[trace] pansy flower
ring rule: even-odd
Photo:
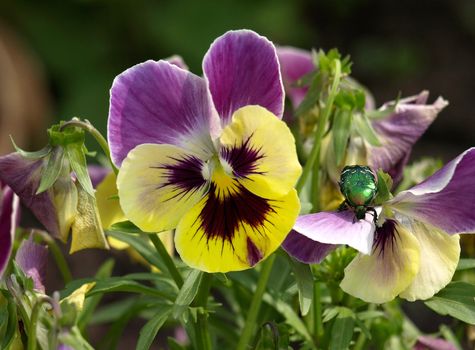
[[[0,277],[1,277],[7,266],[11,254],[16,228],[18,224],[20,211],[18,198],[8,186],[3,185],[0,180]]]
[[[251,31],[229,31],[212,44],[203,61],[204,77],[200,77],[166,61],[148,61],[130,68],[115,78],[111,91],[108,136],[113,161],[120,169],[117,182],[121,206],[127,218],[147,233],[175,229],[175,246],[183,261],[194,268],[210,272],[242,270],[253,266],[273,252],[282,242],[294,224],[300,208],[298,197],[293,187],[301,172],[292,134],[282,119],[284,95],[276,51],[271,42]]]
[[[6,155],[0,157],[0,180],[7,184],[20,199],[23,205],[32,211],[38,220],[51,235],[66,242],[71,231],[72,238],[70,251],[71,253],[88,248],[108,248],[101,225],[95,198],[87,193],[72,175],[67,158],[59,167],[59,173],[57,179],[51,187],[41,193],[37,193],[39,188],[46,164],[61,152],[60,148],[55,148],[44,156],[39,158],[28,158],[17,152]]]
[[[340,172],[345,164],[363,164],[368,165],[374,169],[381,169],[391,175],[396,182],[402,175],[402,170],[408,159],[413,145],[432,123],[442,109],[449,103],[440,97],[433,104],[427,104],[428,92],[424,91],[417,95],[383,104],[377,111],[379,115],[374,118],[369,118],[370,124],[378,138],[379,145],[372,144],[354,132],[350,136],[346,156],[340,164],[336,165],[328,146],[324,149],[324,161],[331,178],[336,182]],[[298,86],[298,80],[316,69],[310,52],[290,47],[281,47],[277,49],[285,90],[295,110],[299,106],[308,91],[307,87]],[[364,90],[366,98],[365,109],[374,112],[375,102],[371,94],[353,79],[346,77],[350,83]]]
[[[363,219],[357,220],[353,210],[344,210],[337,212],[320,212],[299,217],[292,232],[283,244],[284,249],[299,260],[309,263],[318,263],[338,244],[346,244],[362,252],[345,268],[345,275],[340,286],[345,292],[369,302],[382,303],[389,301],[399,296],[410,301],[430,298],[450,282],[457,266],[460,252],[459,233],[475,233],[475,148],[471,148],[460,155],[424,181],[386,201],[377,210],[379,217],[375,225],[373,217],[374,213],[368,212]]]

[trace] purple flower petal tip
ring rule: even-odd
[[[41,171],[43,164],[43,160],[36,160],[26,159],[17,153],[13,153],[0,157],[0,180],[11,188],[25,206],[31,210],[36,217],[49,233],[56,237],[60,236],[58,219],[52,197],[48,190],[42,193],[37,195],[36,192],[39,186],[41,175]]]
[[[309,264],[314,263],[319,263],[332,251],[339,245],[326,244],[315,241],[293,230],[288,234],[288,235],[282,245],[283,249],[290,255],[299,261],[305,263]]]
[[[356,220],[354,212],[348,211],[343,211],[339,212],[322,212],[300,216],[297,220],[293,229],[299,233],[314,241],[329,244],[346,244],[356,249],[365,254],[369,254],[372,249],[375,227],[372,216],[368,213],[364,220]]]
[[[18,250],[15,259],[18,265],[26,275],[33,279],[35,289],[43,293],[46,291],[43,282],[46,275],[46,268],[48,253],[47,247],[33,242],[32,238],[23,241]]]
[[[437,227],[450,234],[475,232],[475,148],[470,148],[424,181],[408,190],[401,192],[387,204],[395,210],[405,215]]]
[[[96,188],[98,184],[102,182],[102,181],[106,176],[108,174],[112,171],[110,170],[112,169],[98,165],[89,165],[88,167],[88,171],[93,187]]]
[[[449,342],[443,339],[430,337],[428,336],[419,336],[417,340],[415,345],[413,346],[413,350],[457,350],[456,346]]]
[[[19,199],[8,186],[2,186],[0,181],[0,278],[8,264],[12,249],[15,232],[19,219]]]
[[[243,106],[252,105],[258,105],[266,108],[281,119],[284,106],[284,92],[279,63],[274,45],[266,38],[250,30],[239,30],[237,31],[230,31],[215,40],[210,47],[203,60],[203,69],[215,107],[224,125],[229,123],[234,112]]]
[[[426,90],[420,93],[420,94],[403,99],[399,101],[393,113],[385,118],[373,121],[372,125],[379,137],[382,145],[378,147],[371,146],[368,151],[369,159],[368,158],[369,165],[375,169],[382,169],[386,172],[389,172],[396,181],[401,177],[403,168],[408,159],[413,146],[416,142],[436,118],[440,111],[448,105],[447,101],[440,97],[432,104],[426,104],[429,94]],[[390,102],[383,105],[382,109],[387,108],[395,102]]]
[[[306,87],[297,87],[296,84],[298,80],[315,69],[313,62],[312,57],[310,52],[292,47],[278,47],[277,52],[280,64],[283,81],[286,93],[293,105],[294,109],[298,107],[303,100],[307,92],[308,88]]]

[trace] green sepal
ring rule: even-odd
[[[346,153],[348,142],[350,136],[352,125],[352,121],[353,119],[351,110],[345,109],[338,109],[334,116],[332,130],[333,135],[332,139],[333,143],[333,147],[336,163],[338,165],[342,162],[344,157]]]
[[[66,147],[67,145],[76,143],[81,145],[84,144],[85,138],[85,134],[84,130],[78,127],[69,127],[61,129],[64,122],[59,123],[61,124],[56,124],[51,127],[47,131],[49,138],[49,142],[52,147],[59,146]]]
[[[377,173],[377,194],[373,201],[374,205],[380,205],[393,197],[391,193],[392,185],[393,185],[393,181],[390,175],[384,172],[380,169],[379,169]]]
[[[380,147],[381,143],[368,118],[366,113],[358,113],[353,119],[356,131],[361,137],[373,146]]]
[[[72,169],[75,173],[78,180],[82,187],[89,195],[94,196],[94,191],[90,177],[87,168],[87,164],[84,152],[83,143],[70,143],[65,146],[66,152]]]
[[[29,152],[22,149],[15,143],[11,135],[10,134],[10,138],[13,146],[17,153],[18,153],[24,158],[28,159],[37,160],[45,157],[51,152],[52,148],[49,144],[40,150],[38,151]]]
[[[46,165],[43,167],[42,172],[40,184],[35,194],[39,194],[43,192],[52,187],[60,175],[62,170],[65,155],[63,149],[60,147],[54,147],[50,153]]]
[[[374,120],[387,118],[389,116],[394,113],[399,102],[401,95],[400,91],[399,93],[395,100],[391,103],[386,105],[386,108],[377,110],[367,111],[366,112],[367,117]]]
[[[310,84],[309,88],[304,98],[300,104],[295,111],[295,115],[298,116],[304,115],[317,105],[320,97],[320,93],[322,89],[322,85],[323,83],[321,74],[317,72],[317,73],[313,75],[313,79]]]

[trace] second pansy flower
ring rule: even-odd
[[[165,61],[148,61],[128,69],[117,77],[112,86],[108,131],[113,160],[120,168],[117,184],[121,205],[127,217],[144,231],[157,232],[176,228],[175,244],[180,256],[188,265],[209,272],[224,272],[249,268],[268,256],[280,245],[292,227],[300,209],[298,197],[293,187],[301,172],[291,132],[281,119],[283,110],[283,89],[276,52],[271,42],[253,32],[244,30],[228,32],[213,43],[205,56],[203,64],[204,79]]]

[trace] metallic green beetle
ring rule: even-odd
[[[371,205],[377,193],[377,180],[372,170],[366,166],[353,165],[351,166],[345,166],[341,173],[340,181],[339,184],[341,192],[345,198],[345,202],[340,207],[340,209],[346,209],[348,207],[354,211],[356,219],[360,220],[365,218],[366,212],[371,211],[374,217],[374,223],[377,219],[377,215],[375,209]]]

